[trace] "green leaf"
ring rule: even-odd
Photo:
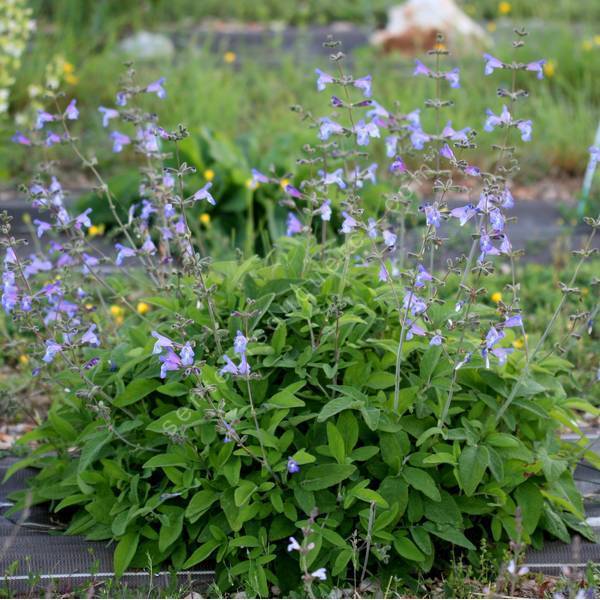
[[[467,496],[471,496],[476,490],[484,475],[489,463],[489,456],[487,450],[484,446],[468,446],[463,448],[459,460],[458,470],[459,472],[461,487]]]
[[[420,378],[424,383],[429,381],[441,356],[442,346],[430,346],[423,355],[420,362]]]
[[[379,425],[381,413],[380,409],[374,407],[362,406],[361,409],[361,413],[366,424],[372,431],[376,431]]]
[[[181,455],[172,453],[164,453],[153,457],[144,463],[143,468],[172,467],[186,467],[187,465],[186,461]]]
[[[238,507],[241,507],[249,501],[253,493],[258,489],[255,483],[251,481],[245,480],[241,480],[239,486],[235,491],[234,496],[235,505]]]
[[[323,490],[338,484],[352,475],[357,468],[352,465],[341,465],[332,463],[330,464],[324,464],[312,467],[307,470],[304,480],[300,484],[304,490],[311,491]]]
[[[165,395],[172,397],[177,397],[187,395],[189,391],[188,387],[182,383],[178,382],[172,382],[159,386],[157,389],[157,391]]]
[[[302,407],[306,406],[304,402],[296,397],[295,393],[305,386],[307,382],[299,381],[288,385],[288,386],[271,397],[266,402],[271,405],[284,408]]]
[[[375,502],[374,503],[382,508],[389,508],[388,502],[378,493],[369,489],[361,488],[351,492],[352,496],[369,503]]]
[[[154,379],[136,379],[129,383],[122,393],[121,393],[114,399],[113,404],[118,407],[124,407],[132,404],[143,398],[161,386],[161,382]]]
[[[213,552],[221,543],[221,542],[217,540],[211,539],[199,547],[185,562],[181,568],[185,569],[189,568],[207,559]]]
[[[136,552],[139,540],[139,532],[131,532],[124,535],[119,541],[115,549],[114,556],[114,565],[115,575],[118,579],[121,577],[131,562]]]
[[[332,576],[336,576],[342,574],[343,571],[347,569],[347,566],[353,554],[352,550],[348,549],[345,549],[340,551],[335,560],[334,565],[332,571]]]
[[[395,375],[392,373],[384,371],[378,371],[371,374],[365,385],[372,389],[380,390],[387,389],[395,385]]]
[[[162,553],[182,535],[184,511],[180,509],[176,512],[162,516],[163,522],[162,522],[159,534],[159,541],[158,548]]]
[[[425,561],[425,556],[414,543],[407,537],[396,537],[393,542],[394,547],[398,554],[404,558],[417,562]]]
[[[408,484],[433,500],[439,502],[441,499],[440,493],[437,485],[433,478],[424,470],[412,467],[405,466],[402,471],[401,475]]]
[[[340,465],[345,463],[345,449],[344,440],[337,428],[332,422],[327,422],[327,430],[328,446],[332,455]]]
[[[543,505],[544,500],[537,485],[528,481],[516,488],[514,495],[517,504],[521,509],[523,529],[529,534],[534,532],[541,518]]]
[[[485,440],[487,444],[497,447],[504,448],[515,448],[520,446],[519,440],[510,434],[493,432],[488,435]]]
[[[542,464],[542,467],[544,474],[549,481],[554,481],[560,478],[563,472],[568,468],[567,460],[555,459],[550,456],[545,448],[541,448],[538,452],[538,456]]]
[[[196,410],[191,410],[185,407],[181,407],[166,414],[149,424],[146,428],[148,431],[166,434],[173,434],[178,432],[185,428],[195,425],[202,422],[204,418],[204,413]]]
[[[461,531],[449,526],[434,524],[430,522],[424,522],[423,527],[432,534],[440,538],[460,546],[474,551],[476,548],[464,535]]]
[[[332,400],[323,406],[317,418],[317,422],[324,422],[338,413],[348,409],[360,409],[363,404],[361,401],[348,397],[341,397]]]
[[[185,515],[188,520],[193,523],[203,514],[207,511],[210,507],[218,498],[218,494],[212,490],[202,490],[195,493],[191,499],[185,511]]]

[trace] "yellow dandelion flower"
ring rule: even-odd
[[[74,65],[71,63],[67,61],[66,60],[63,64],[63,72],[66,74],[70,74],[74,73]]]
[[[498,7],[498,11],[500,15],[507,15],[511,12],[512,8],[512,6],[509,2],[505,1],[503,1],[499,3]]]
[[[88,235],[91,237],[99,236],[103,235],[103,234],[105,230],[105,226],[106,225],[103,224],[99,225],[93,225],[88,228]]]
[[[550,60],[544,64],[543,69],[544,74],[549,78],[553,77],[555,75],[556,69],[556,63],[552,60]]]
[[[237,57],[236,53],[232,51],[227,51],[223,56],[224,61],[228,64],[232,64],[236,61]]]
[[[442,51],[446,51],[447,49],[444,43],[436,43],[434,47],[435,50]]]
[[[111,305],[110,308],[110,312],[112,316],[116,319],[124,314],[124,310],[121,306],[115,305]]]
[[[285,190],[285,189],[289,184],[290,186],[290,180],[284,178],[280,180],[280,187]]]
[[[208,181],[212,181],[214,179],[215,175],[214,171],[211,169],[206,169],[203,174],[204,178]]]
[[[151,309],[150,305],[144,302],[140,301],[137,305],[136,308],[137,311],[140,315],[144,315],[150,311]]]
[[[209,226],[211,222],[211,218],[209,213],[201,213],[198,218],[199,222],[207,227]]]
[[[29,362],[29,358],[27,355],[23,354],[21,354],[18,358],[19,363],[22,365],[27,365]]]
[[[524,342],[522,338],[518,339],[516,339],[513,343],[513,347],[517,349],[519,349],[523,348],[524,344]]]
[[[491,299],[494,303],[498,303],[502,301],[502,295],[500,292],[496,292],[491,295]]]
[[[492,21],[491,21],[487,23],[486,27],[488,31],[492,33],[496,31],[497,27],[496,23]]]

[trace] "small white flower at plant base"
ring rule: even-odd
[[[513,576],[522,576],[526,575],[529,571],[529,567],[521,567],[517,572],[516,563],[514,559],[512,559],[508,564],[507,569],[508,573]]]
[[[300,544],[298,542],[294,537],[289,537],[290,542],[287,547],[287,551],[290,552],[294,550],[295,550],[299,551],[301,548]]]
[[[322,581],[325,581],[327,577],[325,568],[321,568],[311,573],[312,577],[319,579]]]

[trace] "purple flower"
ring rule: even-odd
[[[319,119],[319,139],[323,141],[327,141],[332,134],[341,134],[344,130],[343,126],[327,117],[323,117]]]
[[[125,145],[129,145],[131,143],[131,139],[128,136],[117,131],[111,131],[110,136],[113,141],[113,149],[112,149],[114,153],[120,153]]]
[[[289,237],[302,232],[303,226],[299,219],[292,213],[288,213],[286,224],[287,223],[286,235]]]
[[[486,62],[484,71],[485,75],[491,75],[495,69],[500,69],[504,68],[504,64],[498,59],[487,53],[483,55]]]
[[[504,208],[509,209],[513,207],[514,205],[514,199],[511,192],[510,192],[509,188],[505,188],[501,193],[501,206]]]
[[[147,154],[151,154],[159,151],[158,141],[156,135],[157,131],[153,126],[148,125],[144,128],[137,128],[136,138],[140,149]]]
[[[419,264],[417,268],[417,275],[415,281],[415,287],[420,288],[425,287],[425,282],[434,280],[432,276],[425,268],[422,264]]]
[[[512,316],[507,318],[506,318],[503,324],[503,327],[521,327],[523,326],[522,317],[520,314],[516,314]]]
[[[248,340],[247,339],[240,330],[238,330],[234,339],[234,352],[240,356],[246,354]]]
[[[484,127],[485,131],[493,131],[496,127],[503,126],[507,126],[511,124],[511,116],[506,105],[504,105],[500,116],[495,115],[489,108],[485,111],[488,116],[485,122]]]
[[[544,58],[540,60],[531,62],[526,64],[525,69],[528,71],[532,71],[537,73],[537,79],[541,80],[544,76],[543,69],[544,64],[547,62]]]
[[[477,166],[471,165],[467,165],[464,170],[465,174],[470,176],[479,177],[481,176],[481,171]]]
[[[302,194],[297,188],[290,184],[287,184],[284,189],[287,194],[294,198],[300,199],[302,198]]]
[[[30,254],[31,262],[24,268],[23,273],[27,278],[40,272],[46,272],[52,270],[52,263],[48,260],[41,259],[33,254],[31,256]]]
[[[84,252],[82,255],[82,261],[84,266],[82,270],[84,274],[88,274],[90,271],[90,269],[98,265],[100,261],[95,257],[90,255]],[[68,254],[64,254],[64,258],[72,258]],[[70,264],[70,261],[67,262]],[[57,265],[58,267],[58,262]]]
[[[532,120],[522,120],[517,123],[517,127],[521,133],[521,139],[526,142],[531,141],[532,127]]]
[[[448,121],[444,128],[442,132],[442,136],[451,140],[464,143],[468,142],[468,134],[472,129],[468,127],[458,130],[453,129],[451,121]]]
[[[371,101],[372,109],[366,113],[367,118],[372,119],[376,118],[381,119],[386,119],[390,116],[388,111],[378,103],[375,101]]]
[[[368,145],[371,138],[380,138],[380,133],[379,129],[375,123],[373,122],[366,123],[364,120],[360,120],[354,127],[354,131],[357,137],[356,143],[361,146]]]
[[[46,123],[56,120],[55,116],[47,112],[42,110],[38,110],[35,128],[38,129],[42,129]]]
[[[600,161],[600,147],[590,146],[588,149],[589,154],[590,152],[590,157],[593,162],[596,163]]]
[[[142,252],[143,252],[150,255],[154,255],[156,252],[156,247],[150,236],[151,235],[147,235],[141,247]]]
[[[444,77],[450,84],[450,88],[460,88],[459,68],[455,68],[450,71],[445,73],[444,72]]]
[[[154,345],[152,354],[160,354],[164,348],[173,348],[174,342],[165,336],[161,335],[156,331],[152,331],[150,335],[157,340]]]
[[[134,249],[124,246],[118,242],[115,246],[118,252],[115,262],[116,266],[121,266],[125,258],[132,257],[136,255],[136,251]]]
[[[20,131],[16,131],[14,135],[11,137],[11,141],[22,145],[26,145],[28,146],[32,144],[31,140],[21,132]]]
[[[296,461],[291,457],[288,458],[287,466],[287,470],[289,474],[293,474],[298,472],[300,471],[300,467]]]
[[[429,76],[431,72],[429,68],[422,62],[416,58],[415,63],[415,68],[413,72],[413,76],[423,75],[428,76]]]
[[[95,333],[96,325],[92,324],[88,329],[82,336],[80,342],[83,344],[88,344],[92,346],[99,346],[100,344],[99,339]]]
[[[331,103],[333,107],[338,108],[343,107],[344,105],[343,101],[338,97],[334,95],[331,98]]]
[[[38,219],[34,219],[33,223],[37,228],[36,233],[38,238],[41,238],[44,234],[46,232],[51,230],[52,229],[52,225],[51,224],[44,221],[42,221]]]
[[[429,226],[434,226],[437,230],[441,225],[441,214],[437,207],[431,204],[425,204],[418,209],[425,213],[426,219],[426,224]]]
[[[370,98],[372,93],[371,86],[371,82],[372,78],[370,74],[363,77],[355,80],[354,81],[353,86],[362,91],[365,98]]]
[[[358,224],[356,220],[346,212],[344,210],[342,213],[344,220],[342,224],[341,231],[346,234],[352,233]]]
[[[367,234],[369,238],[374,239],[378,236],[377,230],[377,223],[375,219],[371,218],[368,219],[367,228]]]
[[[406,340],[409,341],[415,336],[425,336],[426,334],[425,330],[421,327],[417,325],[409,319],[407,319],[406,325],[410,327],[406,333]]]
[[[406,165],[403,160],[400,156],[397,156],[391,164],[390,163],[389,171],[393,173],[401,173],[406,171],[407,169]]]
[[[251,171],[252,177],[252,182],[254,186],[258,183],[269,183],[269,178],[265,175],[256,169],[254,167]]]
[[[464,226],[478,211],[473,205],[469,203],[463,207],[457,208],[450,211],[450,215],[455,218],[458,218],[461,226]]]
[[[389,230],[385,230],[382,232],[384,243],[388,248],[392,248],[396,243],[397,239],[397,236]]]
[[[323,171],[319,171],[319,175],[323,178],[323,184],[328,185],[337,184],[340,189],[345,189],[347,186],[343,179],[343,170],[344,169],[340,168],[331,173],[327,173]]]
[[[391,158],[395,156],[397,150],[398,140],[398,135],[393,135],[389,136],[385,139],[386,155],[387,157]]]
[[[514,351],[513,348],[507,348],[502,347],[498,348],[491,349],[491,353],[498,358],[500,366],[505,364],[509,354],[510,354]]]
[[[119,112],[115,109],[109,108],[103,107],[105,106],[100,106],[98,110],[102,113],[102,126],[107,127],[111,119],[119,117]]]
[[[45,363],[50,364],[54,359],[56,355],[62,351],[62,346],[53,340],[51,339],[45,342],[46,350],[44,355],[42,359]]]
[[[499,249],[501,253],[508,254],[513,251],[512,250],[512,246],[508,237],[505,233],[501,234],[502,241]]]
[[[456,370],[458,370],[470,362],[472,357],[472,353],[471,352],[467,352],[463,360],[456,364],[455,369]]]
[[[77,120],[79,116],[79,112],[76,106],[76,99],[72,99],[68,105],[66,109],[64,114],[66,119],[71,120]]]
[[[160,375],[161,379],[164,379],[169,371],[177,371],[183,366],[181,358],[171,349],[167,349],[166,353],[159,356],[159,360],[162,364],[161,365]]]
[[[292,537],[289,538],[289,543],[287,547],[287,551],[290,552],[294,550],[296,551],[300,551],[301,547],[296,538]]]
[[[16,285],[15,280],[15,274],[11,271],[5,271],[2,275],[2,291],[1,304],[6,313],[10,313],[15,306],[17,306],[19,289]]]
[[[46,137],[45,144],[48,147],[52,147],[52,146],[61,142],[61,136],[53,132],[48,132]]]
[[[478,259],[480,263],[484,260],[487,255],[498,255],[499,251],[492,243],[489,235],[486,231],[482,230],[480,237],[480,247],[481,253]]]
[[[439,334],[434,334],[430,341],[430,346],[438,346],[442,344],[443,340],[442,336]]]
[[[409,310],[415,316],[420,314],[426,311],[427,307],[425,301],[416,295],[411,290],[403,297],[403,307]]]
[[[441,156],[447,159],[452,161],[456,161],[455,155],[454,154],[452,150],[448,144],[444,144],[441,148],[439,152]]]
[[[323,202],[323,203],[316,212],[321,215],[322,220],[327,222],[331,220],[332,213],[331,206],[331,201],[328,199]]]
[[[212,206],[216,205],[216,202],[213,197],[208,190],[212,187],[212,182],[208,182],[193,195],[193,200],[196,201],[204,200],[208,201]]]
[[[412,130],[410,137],[411,143],[416,150],[421,150],[424,148],[424,144],[430,140],[430,136],[423,131],[420,127],[419,127]]]
[[[324,581],[327,579],[326,570],[325,568],[320,568],[310,574],[314,578]]]
[[[145,91],[149,93],[155,93],[159,99],[164,99],[166,96],[166,91],[163,87],[164,82],[166,78],[162,77],[156,81],[151,83],[147,86]]]
[[[128,94],[125,92],[121,91],[116,94],[116,102],[117,106],[119,106],[123,107],[127,105],[128,98]]]
[[[389,281],[390,279],[389,273],[387,268],[385,264],[381,264],[378,275],[378,280],[383,282],[384,281]]]
[[[180,352],[181,361],[183,366],[191,366],[194,364],[195,356],[194,352],[190,343],[191,342],[186,342]]]
[[[247,362],[245,354],[241,356],[240,366],[235,365],[227,355],[223,355],[223,358],[226,363],[226,365],[218,372],[222,375],[229,373],[233,375],[240,376],[244,376],[250,374],[250,368]]]
[[[317,87],[318,91],[324,91],[327,84],[330,84],[334,82],[334,78],[330,75],[328,73],[324,72],[317,68],[314,72],[318,75],[317,82]]]
[[[92,223],[88,216],[92,212],[92,208],[89,208],[75,218],[74,226],[77,230],[81,230],[81,228],[85,226],[87,228],[91,227]]]

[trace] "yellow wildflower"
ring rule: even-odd
[[[118,326],[122,325],[124,321],[124,317],[120,315],[115,318],[115,322]]]
[[[488,31],[492,33],[496,31],[497,27],[496,23],[492,21],[489,21],[486,26]]]
[[[105,226],[106,225],[103,224],[99,225],[93,225],[88,228],[88,235],[91,237],[99,236],[103,235],[103,234],[105,230]]]
[[[121,306],[115,305],[111,305],[110,310],[111,315],[116,319],[124,314],[124,310]]]
[[[290,186],[290,180],[284,178],[280,180],[280,187],[285,190],[285,189],[289,184]]]
[[[491,299],[494,303],[498,303],[502,301],[502,295],[500,292],[496,292],[491,295]]]
[[[92,311],[94,309],[94,305],[91,303],[86,303],[84,306],[87,311]]]
[[[585,296],[589,295],[589,288],[585,287],[583,287],[581,291],[583,296]]]
[[[522,338],[520,338],[515,340],[514,339],[513,346],[514,348],[519,349],[523,348],[524,344],[524,342]]]
[[[231,64],[235,62],[237,58],[237,56],[235,52],[231,51],[226,51],[223,57],[223,58],[226,63]]]
[[[208,181],[212,181],[214,179],[215,175],[214,171],[211,169],[206,169],[203,174],[204,178]]]
[[[198,220],[199,218],[200,223],[206,226],[207,228],[210,224],[211,220],[210,214],[208,213],[202,213],[203,214],[200,214]]]
[[[63,64],[63,72],[66,74],[70,74],[74,73],[74,65],[71,63],[67,61],[66,60]]]
[[[151,308],[150,305],[144,302],[140,301],[138,303],[136,308],[138,313],[141,315],[144,315],[149,312]]]
[[[544,64],[543,69],[544,74],[549,78],[553,77],[556,71],[556,63],[552,60],[550,60]]]
[[[512,5],[508,2],[507,1],[503,1],[499,3],[498,7],[498,11],[500,15],[506,15],[510,13],[512,9]]]
[[[23,354],[21,354],[18,358],[19,363],[22,365],[27,365],[29,362],[29,358],[27,355]]]

